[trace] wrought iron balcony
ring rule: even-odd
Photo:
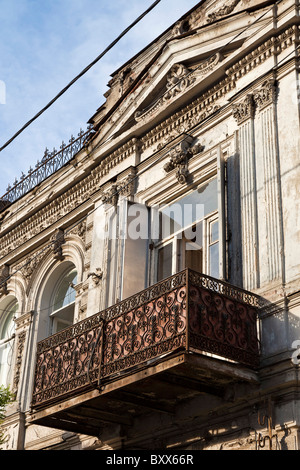
[[[255,295],[215,279],[187,269],[148,288],[141,292],[38,343],[36,369],[32,407],[37,412],[74,398],[93,390],[99,393],[109,384],[118,382],[131,375],[182,354],[203,357],[206,361],[220,360],[233,367],[255,370],[259,362],[259,345],[257,333],[257,313],[259,306],[259,299]]]

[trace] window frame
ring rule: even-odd
[[[15,318],[19,305],[17,298],[11,300],[3,311],[3,313],[0,324],[0,381],[0,385],[8,386],[10,382],[13,366],[14,340],[15,342]],[[3,359],[2,355],[8,347],[11,350],[7,352],[6,360],[10,359],[11,363],[7,365],[3,372],[3,369],[2,371]],[[7,325],[13,325],[12,331],[6,336],[4,336],[4,329],[8,320],[11,315],[11,318]],[[6,378],[4,383],[3,381],[4,375]]]
[[[50,304],[51,306],[49,314],[49,334],[52,335],[57,333],[70,326],[74,323],[75,313],[76,291],[75,292],[75,297],[72,301],[67,304],[60,307],[54,310],[56,297],[63,283],[65,278],[74,271],[75,272],[76,284],[78,281],[78,272],[75,266],[69,266],[61,275],[57,281],[55,285],[51,296],[51,300]],[[73,318],[71,322],[61,317],[69,310],[71,310],[72,307],[72,312]],[[63,328],[58,329],[58,324],[64,325]]]
[[[179,201],[184,197],[190,195],[194,191],[201,187],[206,185],[216,179],[216,183],[218,192],[216,199],[217,199],[217,208],[208,214],[204,214],[202,218],[196,220],[162,239],[156,240],[153,245],[154,254],[152,257],[153,269],[153,273],[155,277],[155,282],[159,282],[161,280],[158,275],[159,262],[158,257],[159,250],[168,244],[172,242],[172,271],[170,276],[184,269],[185,267],[185,250],[182,249],[182,244],[184,237],[184,232],[192,228],[202,222],[202,273],[205,274],[210,275],[210,247],[218,243],[219,244],[218,257],[218,276],[220,279],[222,275],[220,267],[223,263],[220,263],[221,249],[220,227],[221,219],[220,215],[219,178],[217,173],[202,181],[201,183],[196,185],[184,194],[177,195],[166,203],[162,203],[158,209],[158,214],[165,208],[174,204]],[[214,242],[210,243],[210,225],[217,220],[219,225],[218,236],[218,240]],[[158,233],[161,233],[161,218],[159,215],[158,220]]]

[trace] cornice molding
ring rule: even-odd
[[[272,56],[277,55],[292,45],[297,38],[300,30],[300,26],[295,25],[290,27],[283,32],[277,35],[272,37],[263,43],[226,70],[226,75],[231,77],[235,82],[247,74],[252,70],[263,63]]]
[[[132,139],[115,151],[102,161],[89,175],[67,191],[66,193],[58,197],[18,226],[6,234],[1,239],[0,258],[4,257],[14,250],[54,224],[90,198],[92,194],[99,190],[102,178],[108,174],[110,170],[125,160],[137,150],[137,139]]]

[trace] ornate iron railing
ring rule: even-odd
[[[185,270],[145,290],[38,343],[35,380],[32,406],[36,409],[93,388],[106,381],[111,380],[123,373],[130,373],[132,367],[140,365],[146,366],[149,359],[162,359],[162,355],[180,350],[189,352],[192,347],[194,351],[211,353],[255,369],[258,365],[259,357],[259,347],[256,324],[259,299],[253,294],[207,276],[189,270]]]
[[[4,195],[0,199],[0,211],[23,196],[61,168],[73,158],[85,146],[89,139],[93,134],[93,127],[89,125],[87,131],[80,130],[77,137],[72,136],[68,144],[62,143],[59,151],[54,148],[52,152],[46,149],[42,160],[37,162],[34,169],[30,168],[26,176],[23,172],[19,180],[16,178],[12,186],[8,186]]]

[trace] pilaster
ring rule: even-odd
[[[264,259],[264,268],[262,272],[261,284],[282,278],[282,259],[280,207],[280,189],[278,159],[278,151],[276,131],[276,86],[273,77],[263,83],[259,90],[254,92],[253,98],[257,109],[257,121],[259,140],[259,144],[257,147],[257,174],[263,189],[261,200],[262,206],[261,213],[263,217],[259,219],[261,236],[265,239],[264,249],[265,251],[262,255]]]
[[[255,164],[254,114],[255,111],[253,97],[250,93],[240,102],[233,105],[233,115],[237,122],[239,127],[240,172],[241,223],[242,235],[243,271],[243,287],[250,290],[256,288],[259,282],[258,267],[258,245],[257,222],[257,208],[256,189]]]

